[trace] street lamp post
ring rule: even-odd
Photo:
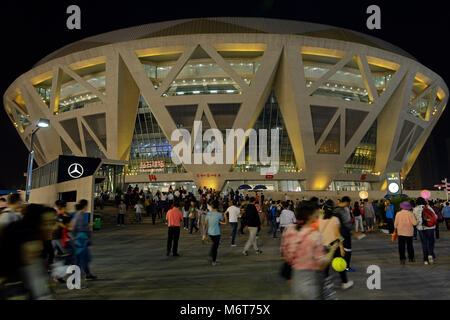
[[[36,128],[32,131],[31,135],[30,144],[30,150],[28,160],[27,175],[26,188],[26,192],[25,199],[28,203],[31,187],[32,173],[34,157],[34,152],[33,148],[34,136],[37,131],[41,128],[48,128],[50,125],[50,121],[47,119],[42,118],[36,123]]]

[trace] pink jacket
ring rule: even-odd
[[[414,230],[413,226],[417,225],[417,222],[412,211],[405,210],[401,210],[396,214],[395,219],[394,226],[397,230],[398,235],[401,236],[409,236],[407,237],[413,236]]]

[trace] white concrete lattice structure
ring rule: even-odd
[[[209,106],[213,103],[239,103],[240,107],[233,124],[233,128],[252,129],[271,91],[275,93],[294,154],[297,170],[293,172],[280,172],[273,178],[277,180],[301,180],[303,190],[325,190],[332,181],[360,181],[361,173],[342,173],[342,169],[373,123],[377,120],[376,159],[373,169],[367,174],[366,181],[371,182],[375,189],[384,189],[383,178],[387,172],[400,172],[405,178],[448,102],[448,88],[439,75],[422,65],[404,51],[380,40],[351,31],[321,25],[290,21],[250,18],[210,18],[169,21],[120,30],[85,39],[58,50],[42,60],[32,69],[15,80],[4,94],[4,106],[23,141],[28,147],[32,124],[42,117],[50,120],[51,128],[37,132],[36,160],[40,166],[64,153],[63,141],[75,156],[88,156],[88,134],[105,158],[112,160],[129,160],[140,94],[144,98],[158,124],[169,141],[172,131],[178,128],[166,106],[197,105],[195,120],[201,120],[203,111],[212,129],[218,126]],[[163,95],[199,48],[208,55],[211,61],[219,66],[241,90],[241,94],[196,94],[180,96]],[[185,173],[156,173],[158,181],[194,181],[197,186],[207,185],[219,189],[229,180],[265,180],[258,172],[231,172],[232,165],[185,165]],[[336,98],[328,98],[314,94],[341,70],[345,70],[352,62],[359,70],[366,89],[368,102],[352,101]],[[61,87],[67,76],[86,89],[85,93],[97,97],[96,102],[84,104],[82,108],[59,113]],[[258,60],[260,64],[249,85],[230,65],[223,52],[264,52]],[[177,56],[168,73],[155,88],[139,57]],[[328,65],[323,74],[310,83],[306,76],[304,55],[337,59],[335,63]],[[317,139],[314,134],[311,106],[337,108]],[[87,80],[89,75],[80,74],[79,70],[104,64],[105,87],[103,91]],[[376,87],[373,75],[376,67],[393,69],[392,76],[382,92]],[[331,154],[318,152],[334,128],[339,128],[338,152]],[[51,81],[51,96],[45,102],[33,86],[43,81]],[[346,121],[347,112],[362,111],[364,115],[352,129]],[[409,111],[426,96],[428,105],[422,116],[415,116]],[[148,174],[126,176],[126,181],[131,183],[148,182]],[[411,102],[411,93],[416,85],[424,85],[422,89]],[[221,173],[220,177],[200,177],[204,172]],[[72,127],[78,134],[69,134],[66,127],[69,122]],[[352,133],[346,142],[346,130]]]

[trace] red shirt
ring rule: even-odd
[[[168,221],[168,226],[171,227],[173,226],[180,227],[181,223],[182,220],[183,222],[183,217],[182,213],[179,209],[174,207],[168,211],[166,217]]]

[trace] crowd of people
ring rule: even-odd
[[[151,218],[152,224],[161,221],[168,227],[166,256],[181,257],[178,247],[181,231],[199,235],[199,243],[211,245],[209,256],[211,265],[218,266],[219,247],[222,243],[223,225],[230,225],[231,237],[230,246],[235,247],[237,234],[248,236],[241,252],[244,256],[263,253],[257,242],[263,231],[275,240],[280,240],[280,255],[285,262],[283,267],[290,270],[287,280],[291,287],[293,299],[334,299],[330,264],[334,258],[345,259],[346,269],[338,271],[342,290],[350,289],[355,283],[349,279],[349,272],[355,272],[351,265],[352,249],[352,239],[361,239],[377,230],[382,220],[386,223],[393,240],[398,239],[399,263],[406,264],[406,252],[410,263],[415,262],[414,241],[419,236],[422,248],[424,265],[437,262],[434,247],[435,239],[439,239],[439,223],[445,222],[448,230],[450,225],[450,203],[439,201],[431,201],[421,198],[400,203],[399,210],[388,200],[370,202],[366,199],[352,202],[348,195],[336,200],[312,198],[293,201],[285,197],[285,201],[266,198],[263,192],[251,196],[241,191],[229,189],[222,193],[210,188],[199,188],[196,195],[182,188],[170,189],[166,192],[146,192],[130,185],[126,193],[115,197],[117,209],[117,226],[125,225],[124,217],[128,211],[134,210],[136,222],[141,223],[145,214]],[[54,208],[33,204],[25,204],[19,194],[10,194],[7,199],[0,199],[0,250],[2,257],[0,268],[0,287],[2,297],[22,296],[34,299],[51,298],[51,292],[45,284],[50,274],[55,281],[64,282],[65,273],[56,272],[59,266],[79,265],[85,280],[96,280],[89,267],[90,261],[91,227],[88,210],[88,201],[82,200],[77,203],[75,213],[68,213],[65,201],[57,200]]]

